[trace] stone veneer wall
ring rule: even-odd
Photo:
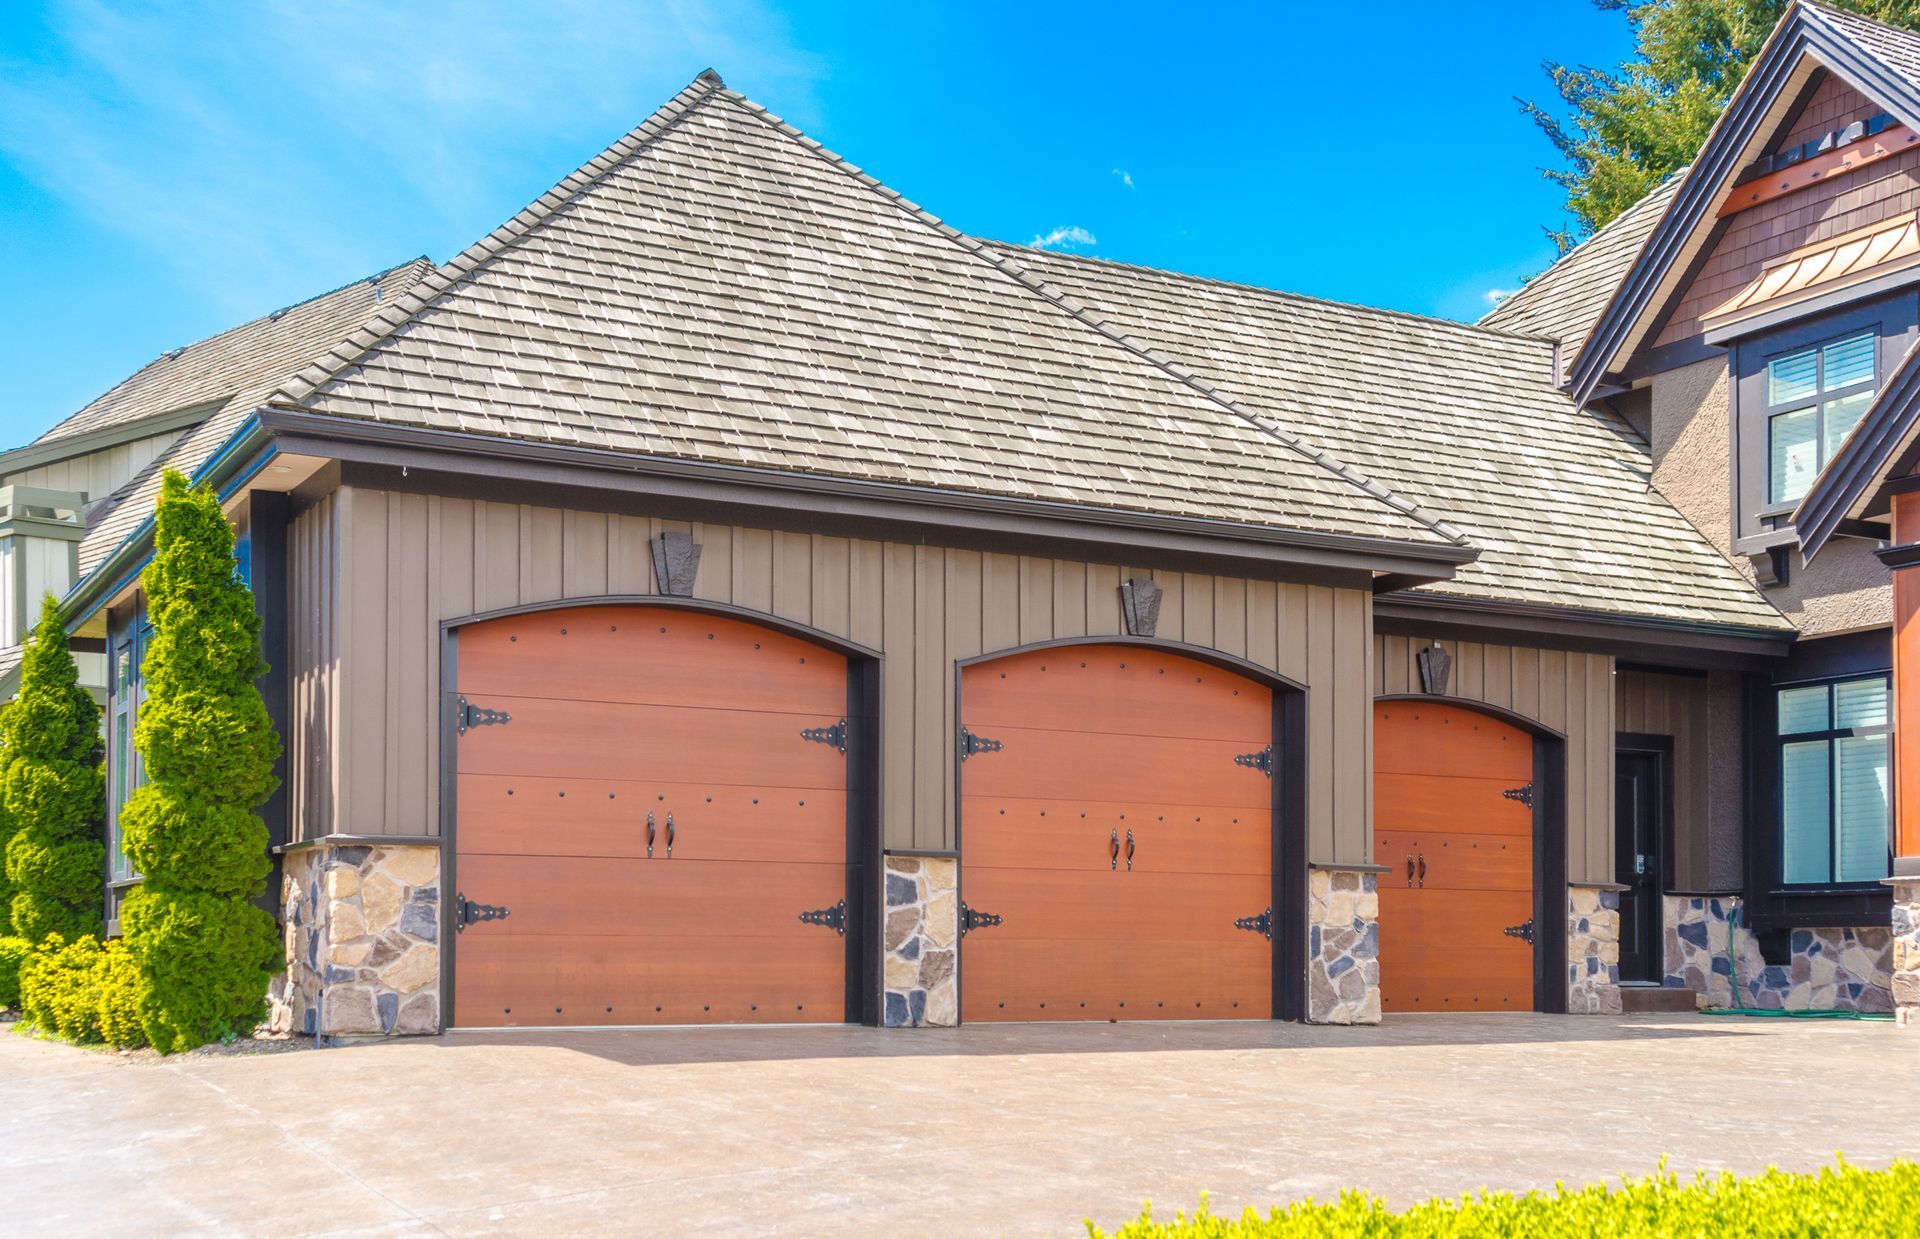
[[[1836,1009],[1883,1013],[1894,1009],[1895,932],[1881,929],[1818,928],[1790,930],[1790,963],[1770,966],[1763,958],[1753,934],[1742,924],[1734,932],[1741,994],[1744,1006],[1763,1009]],[[1708,1006],[1722,1008],[1734,1006],[1727,946],[1731,917],[1742,901],[1737,897],[1669,896],[1665,896],[1665,986],[1690,989],[1706,996]],[[1895,925],[1900,925],[1900,903],[1895,900]]]
[[[282,912],[288,970],[275,984],[273,1023],[290,1031],[322,1037],[346,1035],[431,1034],[440,1030],[439,882],[441,854],[436,846],[321,843],[287,852],[283,863]]]
[[[1567,1010],[1572,1014],[1618,1014],[1623,1010],[1619,982],[1619,891],[1575,885],[1569,889],[1569,913],[1567,947],[1569,985]]]
[[[1896,880],[1891,883],[1893,894],[1890,963],[1891,978],[1890,993],[1897,1020],[1903,1025],[1920,1026],[1920,878],[1905,880]]]
[[[1375,873],[1314,868],[1309,875],[1307,1021],[1328,1024],[1378,1024],[1381,1018],[1379,947],[1379,904]]]
[[[883,1023],[888,1027],[955,1026],[958,1021],[957,954],[959,930],[958,861],[951,858],[888,855],[884,861],[885,921],[883,932]]]

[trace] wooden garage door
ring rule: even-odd
[[[802,738],[803,729],[832,728],[847,710],[847,665],[838,654],[748,623],[660,608],[588,607],[488,621],[459,630],[456,691],[472,708],[506,713],[509,721],[471,725],[458,739],[457,887],[467,901],[507,909],[502,919],[471,918],[455,942],[455,1024],[473,1026],[842,1021],[846,1014],[845,940],[832,925],[802,922],[800,913],[834,910],[846,897],[846,758],[835,744]]]
[[[964,1020],[1266,1018],[1272,1015],[1272,948],[1256,922],[1272,905],[1272,784],[1259,759],[1273,739],[1273,701],[1270,689],[1210,665],[1137,647],[1060,647],[970,666],[962,678],[963,747],[975,750],[961,762],[963,899],[972,912],[1001,919],[973,927],[963,939],[961,983]]]
[[[1533,916],[1533,815],[1527,804],[1505,794],[1532,784],[1534,744],[1524,731],[1493,718],[1453,706],[1404,701],[1378,703],[1375,708],[1375,861],[1389,870],[1379,876],[1380,960],[1383,1008],[1397,1011],[1532,1010],[1534,953],[1528,942],[1504,931],[1530,923]]]

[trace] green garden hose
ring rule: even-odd
[[[1727,955],[1729,966],[1730,989],[1735,1006],[1728,1008],[1707,1008],[1700,1014],[1768,1018],[1815,1019],[1838,1019],[1868,1021],[1891,1021],[1894,1017],[1889,1013],[1870,1013],[1840,1009],[1810,1009],[1802,1010],[1764,1009],[1745,1006],[1742,1002],[1737,970],[1737,954],[1734,948],[1734,931],[1744,915],[1744,906],[1736,905],[1727,919],[1728,931]]]

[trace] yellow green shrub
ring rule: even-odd
[[[1920,1164],[1900,1160],[1884,1171],[1868,1171],[1842,1163],[1813,1175],[1777,1171],[1743,1179],[1725,1173],[1684,1182],[1665,1172],[1618,1184],[1518,1195],[1497,1191],[1459,1200],[1430,1200],[1396,1213],[1378,1198],[1350,1191],[1333,1203],[1305,1202],[1259,1214],[1250,1209],[1237,1218],[1219,1217],[1205,1208],[1167,1223],[1153,1220],[1150,1212],[1110,1233],[1087,1223],[1092,1239],[1262,1239],[1560,1239],[1601,1235],[1611,1239],[1668,1239],[1679,1236],[1719,1239],[1905,1239],[1920,1232]]]
[[[20,1000],[23,1021],[35,1029],[78,1043],[105,1043],[118,1046],[135,1046],[147,1043],[140,1022],[141,989],[139,975],[131,957],[118,940],[103,944],[91,935],[68,942],[56,932],[29,954],[21,969]]]
[[[21,969],[33,950],[33,943],[23,938],[12,936],[0,936],[0,1009],[18,1006]]]

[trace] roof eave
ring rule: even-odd
[[[1760,128],[1805,59],[1841,75],[1911,127],[1920,128],[1920,92],[1870,53],[1829,26],[1815,7],[1796,2],[1784,15],[1754,61],[1696,157],[1673,201],[1596,323],[1570,370],[1569,391],[1583,404],[1633,347],[1665,279],[1735,175],[1746,164],[1750,147],[1767,136]]]

